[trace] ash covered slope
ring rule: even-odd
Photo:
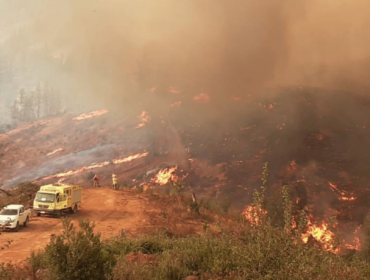
[[[217,184],[221,192],[231,197],[233,202],[241,207],[252,195],[253,189],[260,185],[260,175],[264,162],[269,162],[269,184],[277,186],[287,184],[291,186],[299,198],[299,207],[314,204],[313,211],[321,216],[332,214],[338,214],[340,219],[353,219],[362,221],[367,209],[367,201],[369,197],[370,140],[370,105],[367,100],[342,91],[313,88],[299,88],[295,89],[281,89],[278,94],[269,94],[247,100],[233,100],[225,101],[225,111],[210,104],[199,104],[191,109],[184,106],[177,111],[174,123],[181,133],[184,145],[189,147],[190,156],[197,167],[207,165],[211,168],[218,168],[222,178],[218,174],[211,180],[199,180],[195,177],[192,183],[202,188],[207,187],[211,188]],[[193,169],[196,175],[200,170]],[[214,187],[212,195],[217,192]]]

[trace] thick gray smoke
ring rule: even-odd
[[[0,96],[2,102],[9,104],[20,87],[34,87],[42,81],[56,85],[69,97],[65,101],[69,108],[79,109],[87,107],[98,108],[108,106],[124,112],[133,106],[141,107],[145,104],[149,89],[155,86],[162,91],[168,91],[170,86],[175,86],[191,97],[206,92],[213,100],[233,96],[246,96],[258,93],[259,89],[267,85],[280,84],[317,85],[345,88],[366,88],[368,84],[369,47],[370,37],[367,31],[369,20],[366,13],[370,4],[364,0],[297,1],[207,0],[174,1],[170,0],[119,0],[104,1],[100,0],[62,0],[50,1],[0,0],[1,91]]]

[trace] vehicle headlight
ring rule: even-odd
[[[15,222],[15,219],[10,219],[7,221],[11,223]]]

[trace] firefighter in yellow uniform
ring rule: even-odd
[[[118,182],[117,177],[115,173],[112,174],[113,189],[117,190],[118,188]]]

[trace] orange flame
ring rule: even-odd
[[[146,153],[135,154],[137,155],[131,155],[125,158],[121,159],[114,159],[112,162],[115,164],[119,164],[132,161],[132,160],[137,159],[144,157],[146,157],[148,154],[148,152],[144,152]]]
[[[148,122],[149,118],[146,111],[142,111],[142,113],[137,117],[140,118],[142,122]]]
[[[206,94],[204,93],[199,94],[198,96],[194,97],[194,100],[202,103],[208,103],[210,101],[210,97]]]
[[[47,154],[47,156],[48,156],[52,155],[63,150],[62,148],[59,148]]]
[[[361,248],[361,242],[359,237],[358,236],[362,228],[362,225],[361,225],[353,232],[354,236],[353,240],[349,243],[344,244],[344,247],[348,249],[353,250],[359,251]]]
[[[141,128],[145,126],[147,124],[143,123],[138,124],[135,128]]]
[[[348,197],[342,196],[344,197],[339,197],[339,200],[344,201],[353,201],[357,199],[358,198],[354,196],[350,197]]]
[[[181,92],[181,90],[173,86],[170,86],[169,91],[171,93],[176,94],[180,94]]]
[[[104,161],[106,162],[99,163],[95,163],[89,166],[85,166],[78,169],[72,170],[66,172],[60,173],[50,176],[43,178],[43,180],[49,180],[47,179],[66,177],[71,176],[84,171],[96,168],[103,167],[109,165],[109,161]]]
[[[147,112],[144,111],[137,117],[143,122],[139,124],[134,128],[139,128],[144,127],[149,120],[149,116],[148,116]]]
[[[335,191],[336,191],[342,195],[344,195],[346,194],[338,189],[338,188],[334,183],[328,182],[328,183],[334,192]]]
[[[258,225],[260,223],[260,219],[258,215],[258,212],[255,206],[251,205],[248,205],[244,211],[242,213],[247,221],[254,225]],[[260,212],[262,215],[266,215],[267,213],[267,211],[263,209],[261,209]]]
[[[339,190],[337,186],[333,183],[332,182],[328,182],[329,185],[333,191],[338,193],[342,196],[338,198],[338,199],[342,201],[353,201],[357,199],[358,198],[352,195],[349,196],[349,194],[347,192]]]
[[[72,119],[74,120],[83,120],[94,117],[103,115],[107,113],[108,111],[104,109],[99,111],[94,111],[88,114],[82,114],[79,116]]]
[[[178,177],[173,173],[177,170],[178,167],[176,166],[172,168],[167,168],[160,170],[157,174],[151,181],[157,183],[162,186],[163,185],[167,184],[170,180],[177,181]]]
[[[334,233],[328,229],[328,225],[324,222],[323,221],[321,225],[315,225],[314,223],[313,225],[311,221],[308,221],[308,230],[304,233],[302,234],[301,239],[306,245],[308,241],[310,236],[311,236],[320,243],[322,244],[324,249],[328,251],[336,252],[333,247],[333,243]]]
[[[359,237],[354,237],[354,240],[351,242],[354,244],[346,244],[344,245],[347,249],[359,251],[361,247],[361,243]]]

